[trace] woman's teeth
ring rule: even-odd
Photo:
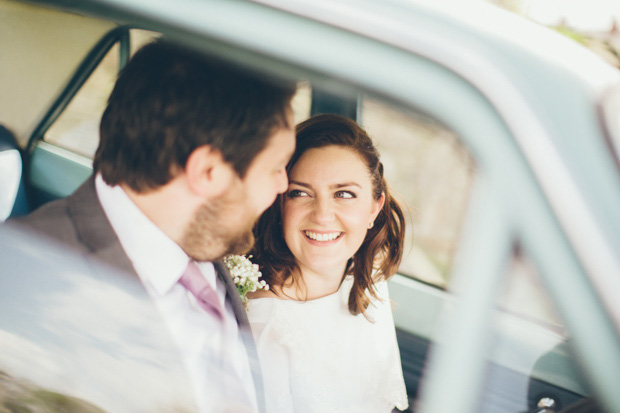
[[[313,240],[318,241],[331,241],[336,239],[339,238],[342,233],[341,232],[325,233],[316,233],[308,231],[304,231],[306,236],[307,237]]]

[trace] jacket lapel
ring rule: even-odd
[[[94,175],[91,175],[72,195],[67,198],[68,212],[75,225],[78,236],[83,244],[94,258],[107,263],[130,274],[137,276],[132,264],[122,247],[99,201],[95,188]]]
[[[222,261],[213,262],[217,275],[224,283],[226,287],[227,298],[232,306],[235,316],[237,317],[238,323],[241,327],[248,328],[249,326],[249,322],[246,311],[236,286],[233,282],[227,267]]]
[[[261,369],[255,344],[251,331],[247,313],[236,287],[225,264],[221,261],[216,261],[214,265],[219,278],[226,284],[227,300],[231,305],[238,322],[240,334],[247,352],[252,375],[255,386],[259,411],[264,413],[265,409],[264,393]]]

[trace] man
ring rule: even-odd
[[[253,341],[244,332],[248,327],[247,316],[230,276],[219,260],[226,254],[246,252],[253,244],[252,227],[260,215],[288,185],[285,167],[294,149],[295,142],[290,102],[294,91],[292,85],[279,85],[162,41],[158,41],[140,50],[121,73],[102,117],[100,128],[100,144],[94,159],[94,175],[68,198],[45,205],[19,222],[70,245],[90,257],[102,260],[138,276],[163,316],[165,323],[179,347],[196,389],[199,405],[203,411],[262,410],[260,374],[252,365]],[[213,388],[213,382],[224,383],[224,388]],[[225,390],[235,390],[234,402]],[[202,292],[196,292],[195,283],[201,283]],[[208,371],[207,366],[219,366]]]

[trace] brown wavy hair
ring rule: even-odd
[[[383,166],[379,158],[379,153],[368,134],[354,121],[342,116],[330,114],[322,114],[313,117],[297,125],[296,150],[286,168],[288,174],[306,150],[334,145],[341,146],[354,151],[365,161],[371,178],[373,198],[378,201],[385,193],[385,203],[367,234],[360,248],[348,262],[343,277],[353,274],[354,282],[349,298],[348,307],[352,315],[364,313],[370,302],[366,290],[373,298],[377,298],[376,292],[373,286],[376,282],[389,279],[397,270],[402,259],[405,229],[405,219],[401,207],[391,195],[383,174]],[[273,205],[262,215],[254,229],[256,243],[252,253],[253,259],[260,267],[266,282],[270,285],[279,287],[304,284],[299,269],[294,257],[284,239],[282,224],[283,195],[281,194]]]

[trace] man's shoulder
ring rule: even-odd
[[[9,220],[8,223],[14,226],[20,227],[30,231],[34,231],[45,234],[49,237],[68,243],[75,243],[76,239],[74,227],[68,209],[68,200],[64,198],[47,203],[38,208],[34,211],[27,215]]]
[[[80,243],[79,239],[76,219],[89,209],[98,204],[97,196],[94,187],[94,179],[90,178],[85,182],[72,194],[67,197],[49,202],[39,207],[28,215],[9,221],[18,226],[20,226],[32,231],[36,231],[62,242],[75,245]]]
[[[24,216],[20,217],[14,219],[15,222],[21,222],[25,223],[36,222],[58,216],[67,215],[67,199],[65,198],[60,199],[48,202],[42,205],[30,213]]]

